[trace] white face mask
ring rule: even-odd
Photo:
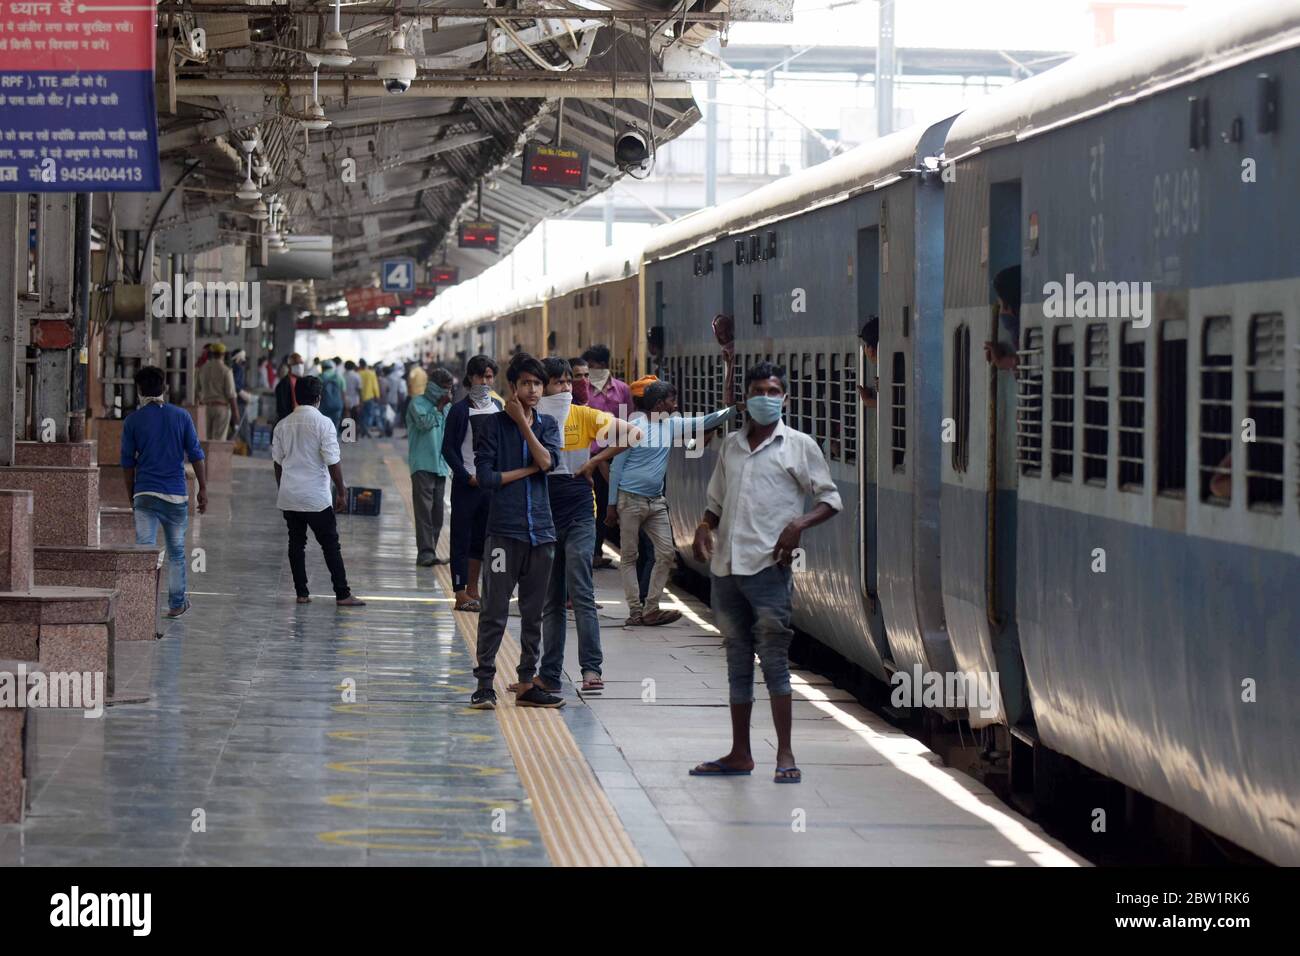
[[[606,369],[590,369],[590,380],[592,388],[598,391],[603,390],[610,378],[611,374],[610,370]]]
[[[290,367],[291,374],[295,376],[303,376],[304,365],[300,363],[299,364],[295,364]]]
[[[555,419],[562,432],[572,403],[572,392],[564,391],[552,395],[544,396],[540,399],[537,407],[538,411]]]

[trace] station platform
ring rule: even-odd
[[[0,826],[0,865],[431,865],[588,866],[850,865],[1075,866],[1087,863],[1009,808],[982,784],[942,765],[939,758],[815,674],[795,671],[794,749],[805,778],[800,785],[774,785],[775,743],[760,674],[754,715],[755,773],[750,777],[694,779],[687,769],[730,749],[724,653],[708,608],[679,590],[664,604],[684,611],[682,620],[666,627],[623,629],[626,612],[616,569],[597,571],[607,689],[585,698],[566,680],[563,710],[517,709],[505,691],[519,647],[511,637],[503,643],[496,712],[468,709],[476,615],[454,612],[447,567],[417,568],[404,440],[344,445],[344,469],[349,484],[383,489],[380,517],[339,517],[349,583],[366,608],[336,609],[318,546],[308,541],[308,569],[316,601],[295,605],[270,461],[237,458],[230,493],[212,493],[208,514],[191,519],[191,611],[165,625],[162,640],[118,644],[115,703],[97,720],[76,712],[40,711],[32,722],[32,807],[23,825]],[[576,677],[576,637],[570,630],[568,674]]]

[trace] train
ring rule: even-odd
[[[1300,0],[1247,3],[1158,42],[1103,48],[997,92],[964,112],[894,133],[733,200],[652,229],[638,251],[608,255],[577,275],[540,284],[402,343],[393,354],[454,366],[477,352],[575,355],[596,341],[612,347],[615,373],[626,380],[655,364],[677,387],[685,415],[721,407],[723,364],[710,322],[720,312],[735,318],[737,370],[764,358],[788,369],[787,422],[821,443],[846,509],[805,536],[806,572],[795,575],[794,626],[877,680],[897,685],[899,674],[992,675],[990,706],[958,708],[959,718],[1008,740],[1012,762],[1024,750],[1064,755],[1274,864],[1300,864],[1300,500],[1300,189],[1293,171],[1300,152],[1300,94]],[[690,461],[677,449],[668,477],[673,530],[680,564],[704,574],[690,550],[714,456]],[[993,278],[1019,267],[1020,308],[997,307]],[[867,317],[879,317],[877,363],[869,368],[857,335]],[[875,407],[859,402],[856,385],[878,379]],[[1015,360],[1010,370],[986,359],[985,344]]]

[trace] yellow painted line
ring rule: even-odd
[[[499,701],[495,714],[522,781],[530,797],[542,839],[552,863],[557,866],[644,866],[643,860],[560,714],[553,710],[516,707],[507,686],[513,681],[520,657],[517,640],[507,630],[497,656],[496,689]],[[413,515],[408,466],[401,458],[385,457],[385,463],[409,514]],[[475,649],[478,614],[453,610],[453,616],[473,658]],[[433,568],[440,584],[449,595],[453,592],[449,566],[439,565]]]
[[[433,839],[449,836],[448,831],[428,828],[409,828],[385,827],[335,831],[319,834],[317,838],[328,844],[356,848],[410,852],[453,853],[478,853],[484,845],[497,849],[516,849],[530,845],[527,840],[494,834],[460,833],[453,835],[458,839],[475,840],[479,843],[463,846],[449,846],[413,843],[391,842],[376,842],[375,838],[406,837]]]
[[[518,804],[514,801],[480,797],[447,797],[417,792],[397,792],[365,791],[367,792],[336,794],[324,799],[328,805],[340,808],[407,813],[454,814],[474,813],[483,814],[499,809],[509,811],[517,810]],[[386,801],[400,801],[396,804],[391,804]]]

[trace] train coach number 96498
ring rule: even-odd
[[[1154,234],[1157,239],[1198,234],[1200,216],[1199,169],[1186,170],[1156,174],[1154,181],[1153,193],[1154,205]]]

